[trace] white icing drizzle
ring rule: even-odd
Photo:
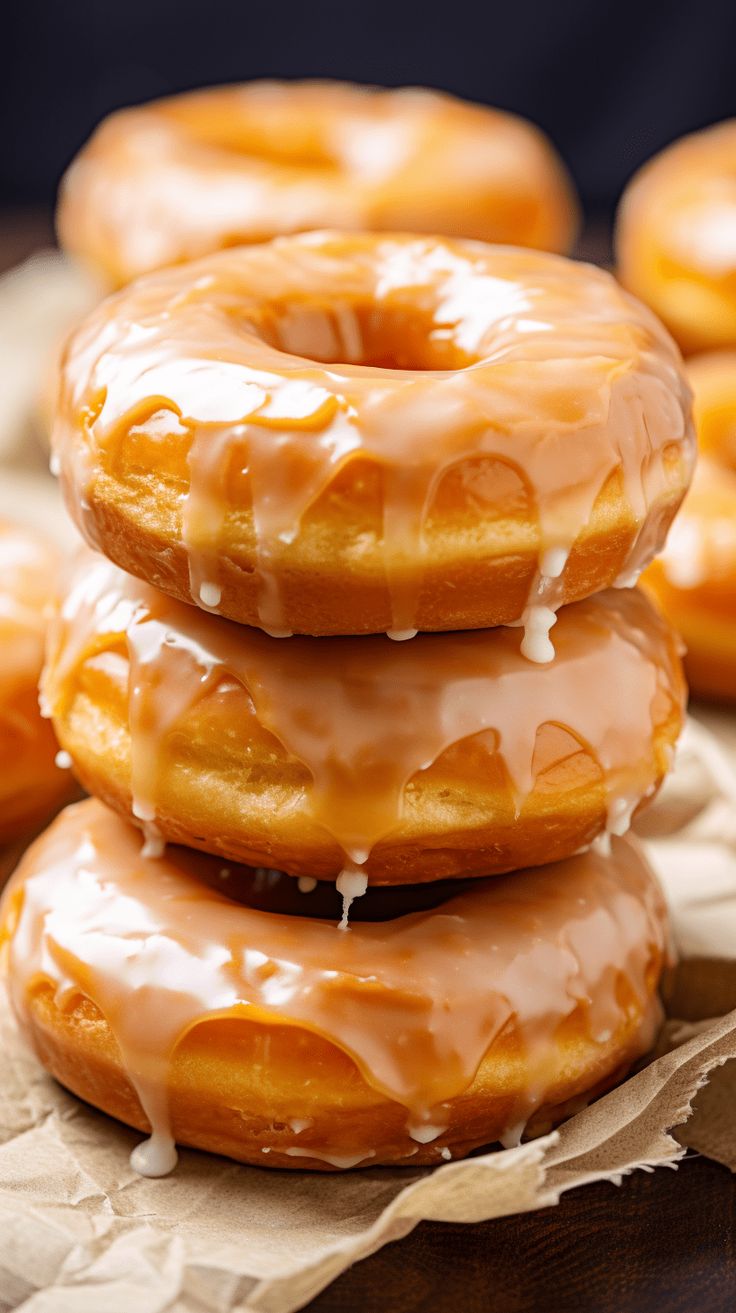
[[[219,605],[221,598],[221,589],[219,585],[210,581],[203,581],[199,587],[199,600],[203,607],[207,609],[215,609]]]
[[[534,605],[527,607],[522,616],[524,634],[521,646],[522,655],[533,663],[544,664],[554,661],[555,649],[549,637],[550,629],[557,623],[557,613],[546,605]]]
[[[297,1146],[291,1146],[281,1150],[285,1155],[290,1157],[314,1159],[325,1162],[341,1170],[347,1170],[375,1156],[375,1150],[363,1151],[348,1155],[338,1155],[312,1149],[301,1148]]]
[[[155,1131],[152,1135],[133,1149],[130,1155],[130,1164],[133,1170],[143,1177],[158,1178],[170,1174],[176,1167],[178,1159],[175,1143],[171,1136],[161,1131]]]
[[[563,575],[570,553],[570,548],[560,546],[548,548],[541,554],[539,570],[543,580],[557,580]]]
[[[504,1149],[517,1148],[521,1143],[528,1122],[528,1118],[524,1118],[508,1127],[506,1131],[498,1139]]]
[[[610,856],[611,852],[611,834],[608,830],[604,830],[593,839],[589,847],[599,855],[606,858]]]
[[[342,915],[337,928],[344,931],[349,928],[349,911],[355,899],[364,896],[368,887],[368,876],[356,866],[349,866],[344,868],[338,876],[336,882],[336,887],[343,900]]]
[[[608,833],[619,837],[624,835],[629,831],[634,812],[640,801],[640,797],[631,797],[621,796],[611,800],[608,810],[607,827]]]
[[[71,769],[73,764],[71,756],[67,751],[60,749],[55,756],[55,764],[60,769],[66,770]]]
[[[142,824],[144,841],[141,847],[141,854],[144,858],[154,860],[160,859],[164,854],[166,846],[164,837],[155,822],[144,820]]]
[[[420,1124],[409,1124],[407,1128],[409,1135],[420,1144],[425,1144],[430,1143],[446,1132],[448,1128],[447,1123],[435,1124],[427,1122]]]

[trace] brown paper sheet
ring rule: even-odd
[[[185,1150],[175,1175],[162,1180],[140,1179],[129,1167],[129,1152],[140,1137],[71,1097],[45,1075],[19,1039],[6,1007],[0,1013],[0,1313],[23,1307],[30,1313],[237,1313],[287,1313],[301,1307],[353,1262],[406,1234],[423,1218],[473,1222],[554,1205],[564,1191],[603,1178],[618,1184],[632,1170],[676,1165],[688,1146],[736,1169],[736,1127],[732,1113],[736,1091],[736,1030],[736,771],[736,719],[707,711],[689,729],[674,777],[646,823],[648,851],[665,885],[682,960],[670,985],[669,1017],[654,1061],[550,1135],[508,1151],[492,1152],[430,1170],[375,1169],[327,1175],[248,1168]],[[0,475],[0,505],[43,525],[59,514],[57,493],[39,469],[38,448],[19,432],[21,405],[12,424],[0,422],[0,445],[6,452]],[[44,296],[44,265],[25,270],[24,292],[37,300]],[[0,356],[4,318],[18,314],[19,284],[11,281],[12,303],[0,292]]]

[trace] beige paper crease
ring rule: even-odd
[[[705,711],[688,726],[673,777],[644,823],[646,847],[666,890],[680,962],[668,986],[667,1019],[655,1058],[618,1087],[547,1136],[514,1149],[493,1151],[431,1170],[377,1169],[326,1175],[250,1168],[185,1150],[175,1175],[158,1181],[139,1178],[129,1167],[129,1152],[140,1137],[76,1100],[45,1075],[18,1036],[6,1006],[0,1013],[0,1313],[23,1307],[24,1313],[216,1313],[287,1313],[301,1307],[351,1264],[408,1233],[422,1219],[476,1222],[554,1205],[565,1191],[603,1178],[619,1184],[631,1170],[674,1166],[687,1149],[700,1151],[736,1170],[736,1062],[736,975],[736,717]],[[14,424],[0,425],[0,513],[9,508],[42,526],[58,515],[57,493],[39,467],[38,447],[17,435],[22,406],[14,395]],[[0,283],[0,356],[7,313],[18,316],[19,289],[43,297],[44,262],[10,283],[11,305]],[[0,873],[16,855],[0,854]]]

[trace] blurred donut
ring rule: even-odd
[[[113,285],[121,285],[144,272],[243,243],[259,242],[286,233],[322,228],[436,233],[564,251],[570,249],[579,220],[572,184],[556,152],[538,128],[511,114],[463,102],[440,92],[416,89],[384,90],[334,82],[267,82],[203,90],[120,111],[103,121],[67,172],[62,184],[57,226],[63,247],[86,260]]]
[[[29,832],[71,795],[72,783],[68,768],[57,766],[58,745],[51,724],[41,716],[38,699],[38,683],[43,661],[45,634],[49,613],[58,593],[58,554],[39,534],[0,519],[0,844],[5,844]]]
[[[646,571],[641,581],[682,636],[686,646],[685,667],[691,691],[701,697],[736,701],[736,350],[702,354],[688,361],[688,372],[695,394],[694,412],[701,455],[692,487],[674,523],[661,556]]]
[[[678,140],[643,166],[626,188],[618,214],[616,238],[618,269],[623,283],[659,315],[686,353],[736,344],[736,120],[731,120]]]

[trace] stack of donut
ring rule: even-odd
[[[688,355],[687,369],[695,397],[695,417],[702,457],[691,492],[661,558],[647,572],[644,583],[683,636],[687,647],[686,672],[693,692],[704,697],[736,702],[736,119],[679,140],[647,164],[629,184],[620,207],[617,232],[618,266],[623,283],[657,312]]]
[[[43,687],[46,710],[91,799],[67,810],[25,856],[4,900],[2,937],[14,1008],[45,1066],[70,1090],[149,1136],[132,1151],[135,1168],[152,1176],[171,1170],[179,1142],[263,1166],[320,1169],[440,1162],[546,1130],[616,1082],[651,1045],[660,1015],[658,988],[668,954],[665,912],[657,884],[627,829],[665,777],[682,722],[685,694],[677,639],[633,582],[660,546],[691,479],[694,443],[679,353],[657,320],[604,272],[543,252],[436,236],[324,231],[232,248],[144,276],[103,303],[73,336],[65,357],[54,444],[67,504],[89,547],[73,566],[49,645]],[[210,138],[216,129],[187,102],[152,111],[149,146],[129,145],[137,159],[162,147],[167,132]],[[415,178],[416,226],[441,219]],[[412,95],[406,102],[407,134],[430,102]],[[166,248],[175,262],[192,253],[192,232]],[[278,136],[278,97],[260,88],[274,131]],[[79,164],[75,188],[100,165],[93,155]],[[118,280],[130,267],[107,247]]]

